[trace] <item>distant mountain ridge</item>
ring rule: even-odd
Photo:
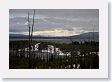
[[[92,38],[97,39],[99,38],[99,32],[87,32],[89,33],[84,33],[79,35],[69,36],[72,38],[77,39],[81,38],[79,39],[94,39]]]
[[[60,36],[52,37],[46,36],[42,36],[36,35],[38,36],[33,36],[33,39],[71,39],[69,38],[74,39],[86,39],[90,40],[88,39],[93,40],[94,39],[96,41],[100,40],[99,39],[99,32],[87,32],[89,33],[84,33],[79,35],[67,36]],[[9,34],[9,39],[28,39],[29,36],[28,35],[18,34]]]

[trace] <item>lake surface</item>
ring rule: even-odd
[[[69,39],[34,39],[32,40],[39,41],[44,41],[42,42],[46,41],[44,42],[50,42],[63,43],[71,43],[71,40]],[[89,40],[87,39],[71,39],[74,41],[82,42],[87,41]],[[9,39],[10,41],[17,40],[29,40],[27,39]]]

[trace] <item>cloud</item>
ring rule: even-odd
[[[66,28],[56,28],[48,29],[41,31],[43,30],[39,31],[34,31],[33,35],[37,35],[46,36],[68,36],[77,35],[88,31],[85,31],[81,28],[83,27],[75,28],[77,27],[68,28],[70,27]],[[15,32],[12,34],[19,34],[19,33],[23,34],[28,35],[28,32]],[[12,33],[11,31],[10,33]]]
[[[92,17],[93,18],[98,16],[99,14],[99,10],[97,9],[36,9],[36,13],[34,14],[38,15],[50,17],[72,17],[75,18],[73,17],[83,18],[81,17],[87,18]],[[10,13],[14,15],[28,14],[28,12],[31,14],[33,14],[33,9],[10,9],[9,12]]]
[[[93,31],[94,28],[94,31],[99,31],[99,13],[98,9],[36,9],[35,21],[34,26],[34,35],[39,35],[56,36],[66,36],[80,34],[86,32]],[[32,18],[33,10],[29,9],[10,9],[9,12],[9,29],[10,33],[29,34],[28,33],[28,21],[27,23],[28,12],[30,12],[30,21],[32,24]]]

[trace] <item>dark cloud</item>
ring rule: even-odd
[[[64,29],[69,31],[73,31],[73,28],[78,29],[80,28],[86,32],[87,31],[93,31],[94,28],[95,31],[99,31],[99,10],[97,9],[36,9],[35,21],[34,30],[35,31],[39,31],[37,30],[43,31],[51,29],[54,29],[59,28]],[[29,11],[30,14],[30,21],[32,24],[32,19],[33,9],[10,9],[9,12],[9,26],[10,32],[26,32],[28,31],[27,22],[27,17]]]
[[[98,17],[99,14],[99,10],[97,9],[36,9],[36,15],[39,15],[37,14],[42,15],[53,17],[57,16],[60,17]],[[29,11],[32,15],[33,11],[33,9],[11,9],[10,8],[9,13],[14,14],[27,14]]]

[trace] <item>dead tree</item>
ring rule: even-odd
[[[32,46],[31,48],[32,44],[32,39],[33,33],[34,21],[35,11],[34,9],[33,21],[32,26],[31,28],[30,23],[29,12],[28,15],[28,22],[29,34],[29,68],[32,69],[33,67],[33,61],[31,52]]]
[[[35,14],[35,10],[34,8],[33,20],[32,26],[31,37],[31,43],[33,47],[33,40],[32,42],[33,35],[34,23],[34,18]]]
[[[29,35],[29,56],[30,54],[30,46],[31,48],[30,41],[30,24],[29,15],[29,11],[28,14],[28,23]]]
[[[94,27],[93,29],[93,43],[94,41]]]
[[[29,62],[28,60],[29,64],[29,68],[32,68],[32,65],[31,60],[32,62],[31,53],[31,40],[30,29],[31,29],[30,25],[29,12],[28,13],[28,23],[29,35]]]

